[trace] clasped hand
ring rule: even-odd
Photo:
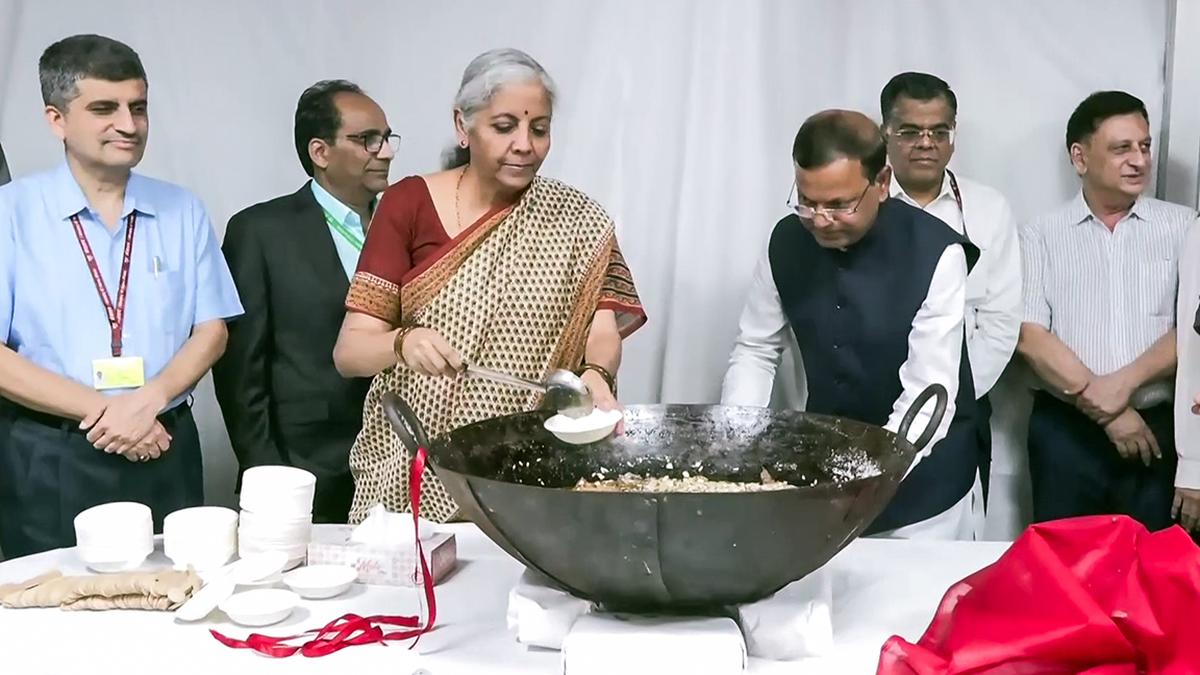
[[[170,446],[171,437],[156,418],[166,405],[167,401],[151,384],[133,391],[106,398],[103,403],[91,411],[80,423],[80,429],[87,431],[87,439],[96,448],[110,454],[120,454],[130,461],[148,461],[159,458]]]

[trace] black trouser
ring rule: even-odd
[[[1030,421],[1028,445],[1033,495],[1034,520],[1038,522],[1076,516],[1118,514],[1130,515],[1152,531],[1172,525],[1171,513],[1177,460],[1174,438],[1173,406],[1168,402],[1139,411],[1158,443],[1162,456],[1147,467],[1139,460],[1124,460],[1102,428],[1073,406],[1043,392],[1037,392]]]
[[[346,523],[351,505],[353,500],[354,486],[352,475],[348,472],[334,476],[318,476],[314,497],[313,512],[314,523]]]
[[[361,429],[361,415],[353,418],[337,417],[323,417],[319,420],[279,420],[275,440],[282,455],[283,463],[309,471],[317,477],[313,506],[314,523],[346,523],[354,494],[354,484],[349,465],[349,453]]]
[[[75,545],[73,520],[78,513],[95,505],[115,501],[135,501],[151,507],[157,531],[161,531],[162,519],[174,510],[203,504],[203,468],[198,432],[190,409],[186,403],[164,413],[158,418],[172,438],[169,450],[158,459],[145,462],[131,462],[118,454],[108,454],[90,445],[77,422],[29,410],[0,400],[0,547],[9,558]]]

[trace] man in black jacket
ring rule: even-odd
[[[0,185],[10,182],[11,178],[7,163],[2,146],[0,146]]]
[[[342,80],[320,81],[301,94],[295,117],[295,143],[300,162],[311,179],[295,193],[252,206],[236,214],[228,223],[223,248],[247,313],[230,326],[228,348],[214,370],[217,395],[240,469],[267,464],[289,464],[313,472],[318,478],[313,514],[315,522],[345,522],[354,490],[347,455],[361,427],[362,407],[370,380],[342,378],[333,366],[332,353],[344,315],[344,303],[377,194],[387,187],[389,165],[399,144],[381,108],[356,85]]]
[[[904,416],[928,386],[940,383],[948,392],[946,412],[930,441],[915,457],[894,498],[865,532],[899,538],[972,539],[971,494],[980,463],[973,382],[963,329],[967,273],[978,257],[978,249],[938,218],[890,196],[891,169],[886,165],[886,141],[879,127],[861,112],[828,109],[805,120],[793,143],[796,199],[790,203],[793,213],[777,222],[753,282],[723,386],[722,404],[766,406],[789,330],[795,338],[808,394],[807,412],[850,418],[897,432]],[[913,441],[931,420],[932,404],[922,407],[908,438]]]

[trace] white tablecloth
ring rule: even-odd
[[[128,611],[66,612],[55,609],[0,609],[0,671],[25,675],[80,672],[98,675],[184,674],[376,672],[403,675],[422,669],[433,675],[500,673],[552,675],[560,670],[559,652],[525,649],[504,628],[507,595],[523,568],[483,536],[472,524],[443,526],[457,535],[460,566],[455,574],[437,587],[438,626],[411,651],[403,643],[351,647],[327,657],[270,659],[249,651],[228,649],[209,636],[210,627],[240,639],[254,631],[227,622],[218,610],[204,623],[177,624],[170,613]],[[995,561],[1009,544],[989,542],[924,542],[858,539],[833,560],[835,653],[825,658],[785,662],[750,660],[750,673],[874,674],[881,644],[894,633],[914,641],[922,634],[943,594],[952,583]],[[286,622],[256,630],[269,635],[288,635],[319,626],[343,614],[412,614],[418,606],[415,589],[357,585],[346,595],[326,601],[306,601]],[[72,549],[65,549],[0,563],[0,583],[16,582],[56,568],[67,574],[86,573]],[[159,550],[150,561],[167,565]]]

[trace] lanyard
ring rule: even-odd
[[[129,275],[136,222],[136,212],[131,212],[126,219],[126,233],[116,301],[114,305],[101,274],[94,254],[84,231],[78,215],[70,216],[71,223],[104,308],[111,330],[111,352],[113,357],[120,357],[122,350],[122,339]]]
[[[957,205],[962,223],[964,232],[964,236],[968,241],[972,241],[966,228],[965,213],[963,205],[963,201],[956,177],[948,168],[946,172],[948,176],[951,189]]]
[[[347,241],[352,247],[361,252],[363,245],[363,239],[354,233],[330,214],[327,210],[322,209],[327,223]]]

